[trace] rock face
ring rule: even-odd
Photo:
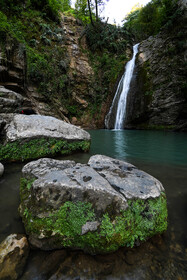
[[[131,128],[151,128],[162,129],[162,128],[183,130],[187,130],[187,107],[186,84],[186,71],[185,67],[186,55],[186,42],[185,44],[186,33],[185,24],[187,16],[186,9],[183,5],[185,1],[179,1],[178,5],[179,5],[178,13],[181,13],[170,28],[166,26],[159,34],[140,43],[139,50],[139,54],[137,58],[136,69],[134,75],[134,79],[131,84],[131,89],[129,93],[127,107],[127,114],[126,127]]]
[[[18,279],[21,275],[23,271],[28,255],[29,251],[29,248],[27,240],[25,236],[23,235],[11,234],[13,235],[8,236],[0,245],[0,279],[4,280],[7,279],[14,280]]]
[[[52,117],[47,116],[33,115],[14,115],[12,121],[6,125],[4,130],[5,140],[1,145],[0,160],[23,160],[31,158],[36,158],[41,157],[48,154],[50,155],[58,153],[66,154],[79,149],[82,150],[88,150],[90,142],[90,135],[85,131],[75,126],[71,125],[59,120]]]
[[[23,176],[20,189],[21,198],[20,211],[31,244],[35,247],[47,250],[57,248],[66,248],[81,249],[92,254],[112,252],[123,246],[133,246],[147,239],[156,234],[161,233],[167,229],[167,212],[166,199],[163,187],[159,181],[148,174],[139,170],[131,164],[104,156],[97,155],[91,157],[88,164],[81,164],[69,161],[60,161],[49,159],[42,159],[26,164],[22,170]]]
[[[93,119],[90,107],[95,99],[94,84],[95,86],[94,75],[94,71],[89,60],[89,56],[87,52],[88,48],[86,42],[85,36],[82,36],[85,28],[80,22],[73,17],[62,16],[61,21],[56,31],[55,36],[51,38],[54,43],[51,47],[51,53],[53,53],[53,49],[58,46],[60,50],[64,49],[64,54],[60,53],[59,62],[58,60],[60,78],[65,85],[62,93],[58,87],[48,88],[51,99],[46,97],[46,92],[41,93],[38,83],[34,78],[29,76],[28,54],[23,45],[14,39],[9,38],[3,42],[3,47],[0,46],[0,114],[15,113],[21,113],[22,110],[31,110],[35,113],[43,115],[52,116],[70,123],[89,128],[104,127],[104,119],[107,109],[106,102],[103,102],[102,110],[97,110]],[[43,33],[41,31],[37,44],[42,42]],[[98,111],[101,111],[99,119],[98,116]],[[58,29],[62,31],[57,31]]]
[[[3,174],[4,172],[4,167],[0,162],[0,178]]]
[[[30,103],[28,99],[23,97],[22,95],[6,88],[2,86],[0,86],[0,114],[17,113],[21,113],[22,110],[26,108],[24,107],[29,107]]]

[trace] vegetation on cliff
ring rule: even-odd
[[[143,39],[150,35],[154,35],[141,42],[136,67],[137,77],[133,82],[132,90],[129,96],[128,104],[128,108],[131,107],[128,113],[126,125],[129,127],[145,129],[186,130],[187,125],[186,121],[187,117],[187,104],[186,64],[185,60],[186,44],[186,30],[185,26],[186,20],[186,9],[183,5],[183,1],[152,1],[145,7],[137,11],[135,16],[131,21],[127,21],[126,25],[130,27],[137,41],[138,36]],[[138,31],[139,26],[142,26],[142,33]],[[148,15],[152,16],[148,22]]]
[[[149,36],[156,35],[161,29],[164,25],[168,29],[172,28],[175,20],[180,16],[181,12],[177,4],[179,0],[151,0],[147,5],[143,7],[139,5],[135,6],[130,13],[126,16],[124,24],[124,28],[128,30],[134,37],[136,41],[141,41],[149,37]]]
[[[100,120],[100,112],[103,102],[108,103],[107,98],[112,92],[118,76],[123,70],[125,63],[128,59],[126,55],[126,50],[130,41],[129,33],[115,26],[102,22],[99,18],[97,5],[103,4],[103,1],[97,1],[90,13],[86,1],[77,1],[75,9],[70,8],[70,1],[66,0],[59,1],[55,0],[35,1],[36,0],[14,1],[8,1],[0,0],[0,46],[4,53],[3,56],[7,57],[11,54],[7,52],[6,48],[10,43],[19,45],[19,53],[25,60],[25,86],[34,85],[52,110],[57,112],[62,109],[63,114],[59,114],[60,117],[71,120],[74,117],[79,120],[82,116],[89,115],[89,123],[92,118]],[[73,80],[77,79],[77,75],[82,75],[74,71],[70,71],[71,54],[67,52],[67,44],[70,36],[65,30],[62,20],[62,11],[64,15],[76,17],[79,21],[77,21],[77,28],[81,27],[79,47],[82,53],[86,53],[94,74],[89,83],[89,87],[85,88],[85,96],[79,95],[80,91],[80,87],[85,87],[84,83],[76,86]],[[81,106],[75,100],[74,93],[80,99],[84,99],[90,106]],[[81,44],[83,36],[87,41],[87,46]],[[109,108],[106,108],[103,117]],[[0,81],[4,82],[1,76]],[[82,125],[81,120],[78,124]]]
[[[29,0],[22,1],[0,0],[0,44],[2,56],[8,60],[12,50],[6,46],[17,44],[20,60],[25,60],[24,82],[25,92],[30,85],[35,87],[43,101],[50,108],[45,111],[52,115],[85,127],[98,128],[104,127],[104,119],[109,109],[118,79],[124,70],[124,66],[131,55],[130,49],[135,41],[140,41],[163,30],[167,32],[172,29],[173,34],[176,38],[176,43],[169,44],[164,52],[168,52],[168,57],[175,57],[184,50],[185,42],[183,28],[180,19],[181,11],[178,6],[178,0],[152,0],[144,7],[139,7],[127,16],[122,28],[103,22],[99,17],[98,9],[99,5],[103,5],[106,1],[98,1],[76,0],[75,9],[70,8],[70,0],[47,0],[43,1]],[[153,89],[148,87],[145,92],[148,99],[152,95]],[[3,82],[4,77],[0,75],[0,83]],[[186,86],[184,82],[182,86],[185,92]],[[43,114],[39,106],[37,112]],[[64,19],[69,17],[69,21],[65,23]],[[87,74],[87,67],[92,70]],[[77,53],[72,61],[72,56]]]

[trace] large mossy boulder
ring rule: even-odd
[[[123,246],[134,246],[156,234],[163,233],[167,228],[167,213],[166,196],[162,184],[156,179],[132,165],[123,161],[99,155],[95,155],[90,158],[88,164],[82,164],[71,161],[59,161],[51,159],[42,159],[35,161],[29,163],[23,167],[20,191],[21,199],[21,203],[19,209],[31,244],[35,247],[46,250],[52,249],[63,248],[81,249],[92,254],[112,252]]]
[[[28,115],[16,114],[10,122],[5,126],[1,143],[0,144],[0,161],[20,161],[39,158],[46,156],[53,156],[56,154],[60,154],[65,155],[70,153],[74,151],[80,150],[87,151],[90,146],[90,136],[87,132],[82,129],[50,116],[32,115]]]

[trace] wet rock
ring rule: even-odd
[[[85,151],[89,149],[90,141],[90,137],[89,133],[75,126],[66,123],[53,117],[37,115],[25,115],[17,114],[13,116],[12,121],[6,125],[5,130],[5,141],[4,145],[1,145],[0,159],[3,159],[8,161],[15,160],[23,160],[33,158],[38,158],[43,157],[47,155],[53,155],[57,153],[66,154],[76,150],[81,150]]]
[[[4,172],[4,168],[3,164],[0,163],[0,178],[2,176]]]
[[[25,236],[24,235],[12,234],[7,237],[0,245],[0,279],[8,279],[13,280],[18,279],[21,275],[23,271],[28,255],[29,251],[29,248],[27,240]]]
[[[185,131],[187,130],[187,109],[186,86],[186,77],[185,73],[186,69],[185,63],[186,57],[186,50],[185,39],[187,34],[186,32],[185,23],[187,18],[186,7],[186,1],[178,1],[178,7],[176,7],[177,12],[180,13],[180,17],[177,17],[170,28],[164,27],[156,36],[152,36],[140,43],[139,52],[136,63],[136,67],[127,100],[126,127],[130,128],[165,129]]]
[[[22,170],[23,177],[29,179],[38,178],[42,177],[51,171],[57,171],[62,170],[75,166],[75,162],[73,161],[68,160],[64,161],[63,160],[61,161],[53,159],[47,158],[43,158],[36,161],[33,161],[25,165]]]
[[[48,251],[48,252],[41,251],[37,251],[37,254],[34,250],[30,252],[29,256],[29,260],[25,269],[23,276],[19,279],[22,280],[45,279],[50,279],[51,276],[57,271],[58,271],[59,267],[63,264],[67,257],[67,251],[65,250]]]
[[[29,163],[23,167],[20,191],[21,198],[20,211],[31,244],[35,247],[46,250],[64,248],[81,249],[92,254],[113,252],[122,246],[134,246],[146,240],[156,234],[161,233],[167,229],[167,214],[166,199],[163,187],[159,181],[148,174],[139,170],[131,164],[104,156],[97,155],[90,158],[88,164],[83,164],[66,161],[54,161],[50,159],[44,159]]]
[[[74,140],[90,140],[90,135],[85,131],[75,126],[68,124],[53,117],[48,116],[34,115],[26,116],[28,115],[15,115],[11,123],[7,126],[6,131],[6,138],[7,142],[10,142],[22,139],[29,139],[45,137],[54,138],[73,141]]]
[[[162,184],[157,180],[150,175],[138,169],[134,166],[130,164],[123,161],[100,155],[96,155],[91,157],[88,163],[94,169],[103,177],[109,182],[111,186],[123,195],[128,199],[137,199],[135,198],[145,199],[158,197],[162,191],[164,191]]]
[[[0,86],[0,113],[12,113],[16,112],[18,113],[20,109],[21,108],[23,103],[23,99],[22,95],[19,94],[13,91],[9,90],[2,86]]]
[[[82,227],[82,235],[83,235],[89,232],[93,232],[97,230],[97,229],[100,224],[96,221],[97,222],[88,222],[84,225]]]

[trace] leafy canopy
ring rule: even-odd
[[[152,0],[144,7],[139,6],[133,7],[133,8],[129,14],[125,17],[123,28],[124,28],[134,35],[135,39],[138,41],[145,39],[150,36],[153,35],[157,34],[163,26],[167,24],[171,24],[171,23],[177,15],[178,11],[177,8],[177,4],[178,0]]]

